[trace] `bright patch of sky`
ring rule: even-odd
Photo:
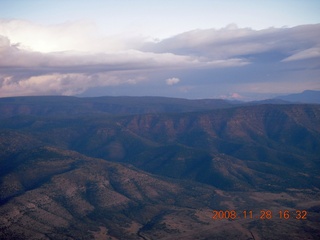
[[[256,29],[262,29],[270,27],[281,27],[286,26],[290,27],[305,24],[320,23],[320,1],[316,0],[284,0],[280,1],[276,0],[255,1],[251,0],[227,0],[223,1],[217,0],[143,0],[69,0],[61,1],[39,0],[12,0],[8,1],[2,0],[0,3],[0,17],[22,19],[31,21],[42,24],[54,24],[80,20],[91,22],[97,25],[100,30],[107,34],[122,34],[128,32],[132,34],[141,34],[144,36],[154,38],[164,38],[193,29],[220,28],[230,24],[235,24],[241,27],[250,27]]]

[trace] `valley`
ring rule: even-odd
[[[320,237],[320,190],[320,104],[241,104],[218,100],[195,100],[156,98],[82,98],[46,97],[0,98],[0,204],[0,239],[205,239],[316,239]],[[237,217],[233,219],[225,217],[213,219],[214,211],[236,211]],[[287,210],[291,213],[288,219],[281,218],[279,212]],[[306,219],[297,217],[297,211],[306,211]],[[272,211],[272,217],[261,216],[261,211]],[[245,218],[244,211],[253,213]]]

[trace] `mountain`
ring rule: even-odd
[[[276,99],[292,102],[299,103],[313,103],[320,104],[320,91],[308,90],[307,90],[300,93],[298,93],[281,96],[277,97]]]
[[[90,156],[118,162],[128,163],[151,173],[181,179],[189,179],[208,184],[226,190],[242,189],[272,190],[310,186],[309,176],[314,177],[313,186],[318,186],[319,182],[315,177],[319,168],[320,144],[320,105],[259,105],[188,113],[152,114],[145,114],[122,116],[106,116],[94,115],[79,117],[49,117],[21,116],[13,117],[0,121],[1,125],[6,129],[22,131],[49,145],[71,150]]]
[[[1,164],[1,176],[0,235],[1,239],[179,239],[221,239],[225,238],[256,239],[261,238],[278,239],[290,235],[290,239],[313,238],[319,237],[318,231],[319,223],[319,205],[313,200],[320,195],[311,189],[293,189],[276,193],[258,191],[236,192],[225,191],[192,181],[184,181],[161,177],[144,172],[131,166],[85,156],[76,152],[43,145],[27,134],[5,131],[1,131]],[[308,213],[308,221],[294,219],[282,220],[277,216],[279,209],[306,209]],[[213,219],[214,214],[213,210],[237,210],[238,217],[234,219]],[[266,221],[261,212],[266,207],[274,211],[274,217]],[[243,212],[246,208],[254,213],[254,217],[244,217]]]
[[[78,153],[46,146],[26,146],[24,140],[28,142],[33,141],[28,136],[7,133],[6,137],[2,138],[1,151],[4,144],[9,151],[5,152],[6,157],[1,156],[2,164],[6,167],[1,169],[1,234],[1,239],[42,239],[46,238],[55,239],[61,239],[67,237],[73,239],[89,239],[96,235],[108,235],[120,239],[139,239],[148,229],[150,222],[154,225],[163,220],[164,216],[179,214],[181,218],[186,218],[190,224],[201,225],[198,220],[189,217],[198,210],[196,209],[207,205],[213,207],[219,198],[214,196],[215,190],[208,187],[203,187],[193,183],[184,183],[170,182],[165,179],[150,175],[131,167],[98,159],[89,158]],[[170,231],[170,229],[162,225],[162,229]],[[201,198],[196,194],[201,193]],[[15,140],[21,140],[18,144]]]
[[[281,239],[287,237],[291,239],[319,239],[320,189],[320,105],[304,104],[257,104],[249,106],[235,105],[214,100],[191,100],[156,98],[103,98],[81,99],[69,97],[26,97],[20,98],[0,99],[0,239],[200,239]],[[235,219],[222,217],[226,210],[238,213]],[[214,220],[214,210],[223,211],[218,218]],[[289,210],[290,218],[286,219],[280,214]],[[266,210],[272,211],[272,216],[265,217]],[[300,214],[306,214],[308,219],[299,219]]]
[[[176,98],[154,97],[104,97],[84,98],[61,96],[35,96],[31,97],[16,97],[0,98],[0,110],[1,114],[0,118],[21,115],[48,116],[67,116],[71,115],[76,116],[82,116],[90,114],[102,114],[104,115],[125,114],[162,113],[169,112],[177,113],[178,112],[188,112],[233,107],[232,103],[228,101],[219,99],[206,99],[192,100]]]

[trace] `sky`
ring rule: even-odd
[[[299,92],[306,90],[320,90],[320,0],[263,0],[259,1],[247,0],[199,0],[195,1],[187,0],[134,0],[66,0],[62,1],[40,0],[0,0],[0,97],[40,95],[108,96],[160,96],[190,98],[220,98],[242,100],[254,100],[270,98],[280,95]]]

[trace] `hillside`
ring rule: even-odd
[[[269,189],[276,190],[288,188],[301,188],[310,186],[309,177],[315,177],[319,169],[320,143],[320,107],[316,105],[260,105],[258,106],[242,107],[201,112],[173,114],[149,114],[112,117],[93,115],[86,117],[49,117],[19,116],[2,120],[1,125],[7,129],[13,129],[24,132],[47,144],[76,151],[89,156],[96,157],[118,162],[125,162],[152,173],[180,179],[189,179],[212,185],[227,190]],[[314,188],[320,185],[316,177],[312,183]]]
[[[311,189],[298,190],[298,189],[276,193],[254,191],[248,192],[227,192],[208,186],[189,181],[179,181],[149,174],[127,165],[115,163],[100,159],[90,158],[75,152],[46,146],[38,146],[36,141],[29,136],[15,133],[5,132],[5,136],[1,134],[1,165],[6,167],[1,169],[1,182],[0,233],[1,239],[71,239],[178,239],[182,237],[186,239],[237,238],[243,239],[260,238],[279,239],[289,235],[291,239],[312,238],[319,236],[317,232],[320,223],[317,217],[319,213],[319,206],[313,201],[320,195]],[[308,221],[297,220],[293,218],[289,220],[282,220],[276,215],[279,209],[306,209],[308,213]],[[236,210],[240,218],[230,221],[223,219],[212,220],[214,209],[221,210]],[[267,207],[274,211],[275,217],[266,221],[255,217],[261,217],[260,211]],[[246,208],[255,213],[254,218],[245,217],[241,214]],[[275,238],[268,238],[271,234]]]
[[[6,152],[6,161],[2,160],[2,164],[7,166],[1,169],[1,221],[1,238],[16,239],[21,237],[29,239],[40,239],[44,238],[61,239],[67,236],[77,239],[85,239],[92,238],[96,234],[109,234],[114,237],[133,239],[139,239],[138,232],[140,236],[144,230],[143,227],[154,218],[161,220],[163,216],[176,212],[183,217],[189,218],[193,224],[199,225],[197,219],[192,220],[189,215],[200,207],[206,206],[214,206],[219,198],[214,196],[214,190],[207,187],[202,187],[195,184],[187,183],[196,190],[189,190],[184,184],[171,182],[145,173],[134,168],[97,159],[89,158],[74,152],[48,147],[37,147],[21,146],[14,141],[9,141],[14,136],[8,136],[5,143],[10,152]],[[25,136],[14,135],[16,139],[22,140]],[[195,193],[202,193],[202,198],[198,197]],[[205,204],[197,203],[201,199]],[[10,161],[14,155],[15,162]],[[2,151],[4,143],[0,144]]]
[[[300,93],[296,93],[282,96],[278,96],[277,99],[287,101],[298,103],[314,103],[320,104],[320,91],[308,90],[307,90]]]
[[[250,106],[229,106],[209,103],[172,99],[134,99],[141,103],[133,109],[121,98],[90,99],[65,98],[46,97],[37,103],[37,96],[20,100],[0,100],[1,117],[0,122],[0,213],[0,239],[66,239],[145,239],[225,239],[276,239],[288,237],[292,239],[315,239],[319,237],[320,183],[320,105],[284,105],[261,104]],[[212,220],[213,210],[236,210],[240,218]],[[262,209],[273,210],[274,217],[267,221],[259,219]],[[305,210],[309,213],[306,221],[294,219],[295,210]],[[287,209],[291,211],[291,219],[280,219],[278,213]],[[245,219],[241,214],[245,210],[255,212],[255,217]],[[103,102],[99,109],[95,105],[99,100]],[[113,104],[122,107],[110,111]],[[88,105],[89,99],[94,104]]]

